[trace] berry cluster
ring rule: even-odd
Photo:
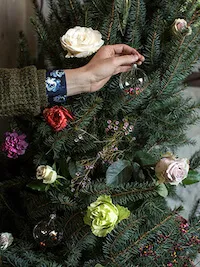
[[[135,87],[137,88],[132,88],[124,90],[126,94],[133,96],[138,96],[143,90],[143,88]]]
[[[154,250],[153,244],[148,244],[150,245],[147,245],[143,247],[142,247],[138,250],[140,250],[140,256],[146,256],[144,257],[151,256],[156,256],[156,254]]]

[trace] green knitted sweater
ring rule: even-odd
[[[46,70],[37,70],[34,66],[30,66],[22,69],[8,69],[4,68],[0,69],[0,117],[12,116],[27,115],[37,115],[42,111],[40,110],[48,105],[46,93],[45,80]]]

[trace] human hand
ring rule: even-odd
[[[85,67],[86,71],[91,78],[91,87],[89,92],[94,92],[98,90],[104,86],[112,76],[122,72],[126,72],[130,70],[134,64],[141,65],[145,58],[136,50],[127,45],[121,44],[117,44],[115,45],[109,45],[101,47],[99,50],[91,60]]]
[[[112,76],[122,72],[126,72],[130,70],[134,64],[140,65],[144,61],[144,57],[136,50],[127,45],[121,44],[117,44],[113,45],[109,45],[101,47],[88,64],[80,68],[65,71],[67,80],[67,85],[68,91],[67,95],[73,95],[85,92],[93,92],[97,91],[105,85]]]

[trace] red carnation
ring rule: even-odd
[[[73,119],[73,117],[69,112],[67,109],[62,106],[55,106],[53,107],[44,109],[43,114],[44,117],[47,122],[56,132],[61,130],[65,128],[68,124],[69,119]]]

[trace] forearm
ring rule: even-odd
[[[0,69],[0,117],[14,116],[27,115],[36,115],[40,114],[41,110],[49,104],[52,104],[49,97],[51,93],[48,89],[46,90],[47,85],[46,76],[46,70],[37,70],[34,66],[30,66],[22,69]],[[67,89],[65,92],[66,96],[70,96],[90,91],[90,76],[88,72],[85,67],[80,67],[82,68],[64,70],[65,74]],[[60,94],[60,90],[55,92],[55,96]],[[53,102],[54,106],[58,103]],[[49,73],[47,73],[48,78]]]
[[[66,76],[67,92],[67,96],[70,96],[88,92],[90,92],[91,84],[91,77],[85,66],[84,67],[73,69],[68,69],[64,71]]]

